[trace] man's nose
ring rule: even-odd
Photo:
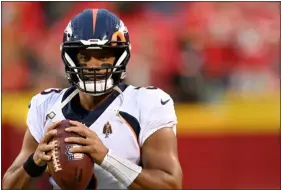
[[[93,57],[91,57],[91,59],[86,63],[87,65],[87,67],[91,67],[95,68],[96,67],[100,67],[100,66],[102,62],[99,60]]]
[[[87,68],[87,70],[92,73],[93,72],[103,74],[101,73],[106,73],[107,71],[107,69],[106,68],[102,68],[102,64],[105,62],[99,60],[95,58],[91,58],[87,63],[88,70]]]

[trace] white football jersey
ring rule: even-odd
[[[137,165],[141,164],[140,152],[141,148],[148,137],[158,130],[165,127],[172,127],[176,134],[176,129],[177,119],[174,108],[174,103],[171,97],[166,93],[160,89],[152,87],[135,87],[130,85],[120,84],[119,87],[122,91],[122,94],[116,91],[113,93],[93,111],[88,111],[82,108],[79,102],[78,90],[73,87],[65,89],[48,89],[34,96],[30,103],[27,119],[27,124],[31,133],[38,143],[41,141],[49,125],[54,121],[69,119],[78,121],[88,126],[91,130],[95,131],[105,146],[112,150],[116,155],[129,160]],[[123,185],[117,181],[114,176],[100,167],[99,165],[95,164],[93,170],[94,178],[98,189],[126,189]],[[55,189],[59,188],[51,176],[50,181]],[[94,187],[89,187],[89,189]]]

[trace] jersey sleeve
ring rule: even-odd
[[[144,102],[141,107],[140,122],[141,120],[141,128],[139,138],[139,143],[141,147],[142,147],[147,138],[157,131],[158,130],[167,127],[173,128],[174,133],[176,134],[176,129],[177,119],[174,106],[174,102],[170,95],[159,89],[158,89],[153,92],[153,90],[147,94],[143,96],[142,101],[143,102]]]
[[[60,102],[60,98],[61,98],[63,94],[67,89],[65,89],[49,88],[39,93],[32,98],[29,105],[29,108],[26,121],[28,128],[30,131],[32,135],[38,143],[41,141],[47,128],[47,126],[45,126],[47,113],[48,113],[53,106],[58,102]]]
[[[43,136],[43,124],[44,120],[43,116],[44,114],[42,111],[42,109],[39,103],[40,95],[35,95],[31,100],[29,106],[28,115],[27,113],[27,118],[26,122],[29,130],[32,135],[38,143],[40,142]]]

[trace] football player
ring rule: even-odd
[[[92,183],[99,189],[103,188],[110,189],[126,188],[133,189],[141,188],[146,189],[182,189],[182,172],[177,153],[176,125],[177,121],[172,98],[160,89],[153,87],[135,87],[131,85],[127,85],[122,82],[125,77],[127,64],[130,58],[130,51],[131,47],[128,30],[124,24],[117,16],[105,9],[87,9],[77,15],[70,21],[65,30],[61,47],[61,56],[64,63],[66,76],[72,87],[65,89],[48,89],[34,96],[30,103],[27,121],[28,128],[25,134],[21,150],[14,162],[4,175],[3,182],[3,189],[21,189],[27,186],[30,179],[41,176],[46,169],[47,162],[51,160],[51,156],[45,153],[53,149],[55,145],[47,143],[56,135],[56,127],[61,120],[69,119],[73,127],[67,128],[67,132],[76,132],[85,138],[71,137],[65,139],[66,142],[83,145],[70,149],[74,153],[86,153],[91,156],[95,164],[93,171],[96,181],[90,181],[89,188],[93,188]],[[54,188],[59,188],[51,176],[50,181]]]

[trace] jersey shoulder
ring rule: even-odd
[[[140,128],[139,141],[140,146],[144,146],[143,145],[147,138],[160,129],[166,127],[171,127],[176,134],[177,118],[172,97],[162,89],[150,86],[148,87],[136,87],[132,89],[131,97],[134,97],[136,104],[132,104],[133,110],[137,110],[138,116],[138,120],[140,124]]]
[[[40,92],[33,96],[30,102],[29,107],[30,108],[31,106],[35,106],[36,108],[41,107],[51,106],[55,104],[60,98],[67,89],[52,88],[48,88]]]
[[[57,89],[52,88],[42,91],[34,96],[32,98],[29,105],[29,108],[26,122],[29,129],[32,135],[38,143],[42,140],[44,132],[44,123],[46,120],[46,116],[48,111],[52,106],[60,101],[66,89]]]
[[[165,106],[167,104],[172,104],[174,103],[172,97],[167,93],[161,89],[153,86],[150,86],[146,87],[134,87],[134,95],[137,99],[137,103],[141,105],[146,108],[151,107]]]

